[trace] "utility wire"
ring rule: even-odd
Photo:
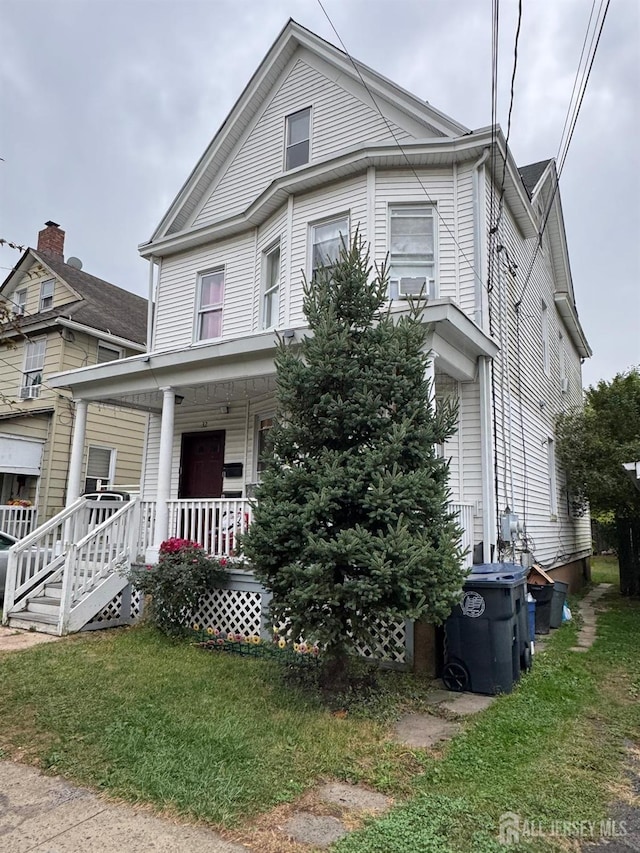
[[[574,108],[570,103],[565,126],[569,121],[570,130],[563,148],[558,150],[562,160],[557,165],[553,190],[547,203],[542,225],[538,233],[538,239],[526,273],[525,279],[518,298],[515,303],[516,311],[520,307],[531,277],[537,256],[542,246],[542,239],[553,205],[554,200],[559,188],[559,180],[573,136],[591,72],[611,0],[606,0],[606,5],[597,32],[597,38],[593,33],[590,44],[590,58],[588,62],[588,68],[583,75],[579,88],[580,93],[577,103]],[[593,19],[590,15],[588,27]],[[605,1],[601,0],[600,10]]]
[[[437,205],[428,192],[423,182],[415,169],[389,121],[380,108],[377,101],[366,82],[356,62],[350,54],[326,10],[321,0],[317,0],[320,7],[342,48],[355,70],[363,86],[367,92],[374,106],[386,125],[398,149],[403,156],[407,164],[428,200],[433,206],[438,218],[453,241],[460,254],[482,286],[486,288],[480,272],[474,266],[456,239],[448,224],[438,209]]]
[[[505,155],[503,159],[503,164],[499,197],[498,223],[500,221],[502,214],[504,202],[505,186],[508,145],[510,137],[515,88],[515,83],[518,60],[518,47],[522,21],[522,0],[519,0],[517,25],[514,43],[514,53],[510,92],[510,98],[508,111],[507,130],[505,141]]]

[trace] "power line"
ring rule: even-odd
[[[590,56],[586,73],[583,68],[582,80],[578,88],[579,94],[578,100],[574,107],[570,102],[563,130],[569,125],[570,129],[563,147],[562,139],[558,153],[561,159],[557,166],[553,189],[547,204],[542,224],[539,230],[537,243],[528,267],[527,273],[519,296],[515,303],[516,310],[521,304],[532,274],[536,259],[542,245],[542,239],[553,205],[554,200],[559,188],[559,180],[573,136],[600,40],[611,0],[607,0],[601,19],[599,10],[596,21],[600,17],[600,23],[598,29],[592,35],[589,50]],[[583,46],[583,52],[592,18],[591,14],[590,16]],[[581,54],[577,75],[578,76],[582,58]],[[605,1],[601,0],[600,11]],[[574,93],[577,85],[574,81]]]
[[[380,108],[372,92],[363,77],[357,64],[347,49],[336,28],[326,10],[321,0],[317,0],[320,7],[347,57],[351,63],[377,111],[385,123],[398,149],[401,153],[429,202],[433,205],[436,214],[457,248],[460,254],[482,286],[486,288],[481,275],[476,269],[456,239],[448,224],[438,209],[437,205],[431,197],[415,169],[389,121]]]

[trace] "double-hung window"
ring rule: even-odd
[[[281,271],[281,257],[280,246],[279,243],[266,252],[264,258],[264,286],[261,325],[263,329],[268,329],[278,325],[279,317],[279,302]]]
[[[202,274],[199,279],[197,316],[196,327],[196,340],[200,341],[218,338],[222,336],[222,326],[224,291],[224,268],[207,273]]]
[[[310,159],[310,145],[311,111],[310,107],[286,116],[285,143],[285,171],[307,164]]]
[[[338,260],[341,248],[349,245],[349,219],[347,215],[333,220],[312,226],[312,280],[316,275],[321,267],[332,268]]]
[[[49,279],[41,282],[40,301],[39,311],[43,311],[51,309],[53,306],[54,284],[55,284],[54,279]]]
[[[402,298],[421,295],[435,297],[435,211],[433,205],[391,205],[390,210],[390,220],[389,271],[391,298]]]
[[[26,310],[27,294],[27,290],[28,289],[24,288],[16,291],[14,299],[14,313],[19,316],[25,315]]]
[[[29,341],[26,345],[24,369],[20,397],[23,399],[31,399],[39,396],[43,372],[46,347],[46,338],[40,338],[33,341]]]
[[[91,446],[88,449],[87,468],[85,482],[85,492],[92,492],[112,485],[113,481],[115,462],[115,451],[111,448]]]

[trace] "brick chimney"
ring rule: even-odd
[[[44,230],[39,231],[37,249],[38,251],[48,253],[63,260],[63,256],[65,232],[59,228],[58,224],[52,221],[46,221]]]

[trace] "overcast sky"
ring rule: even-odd
[[[289,16],[335,44],[337,40],[316,0],[0,0],[0,238],[34,246],[42,224],[51,218],[67,231],[65,254],[81,257],[85,270],[146,297],[147,265],[137,255],[137,245],[147,240]],[[575,134],[560,183],[578,312],[595,355],[582,368],[586,386],[640,362],[640,0],[612,0]],[[472,129],[491,124],[491,0],[322,0],[350,54]],[[519,166],[556,156],[593,0],[525,0],[510,145]],[[499,120],[506,131],[517,0],[501,0]],[[18,252],[0,248],[2,279],[18,260]]]

